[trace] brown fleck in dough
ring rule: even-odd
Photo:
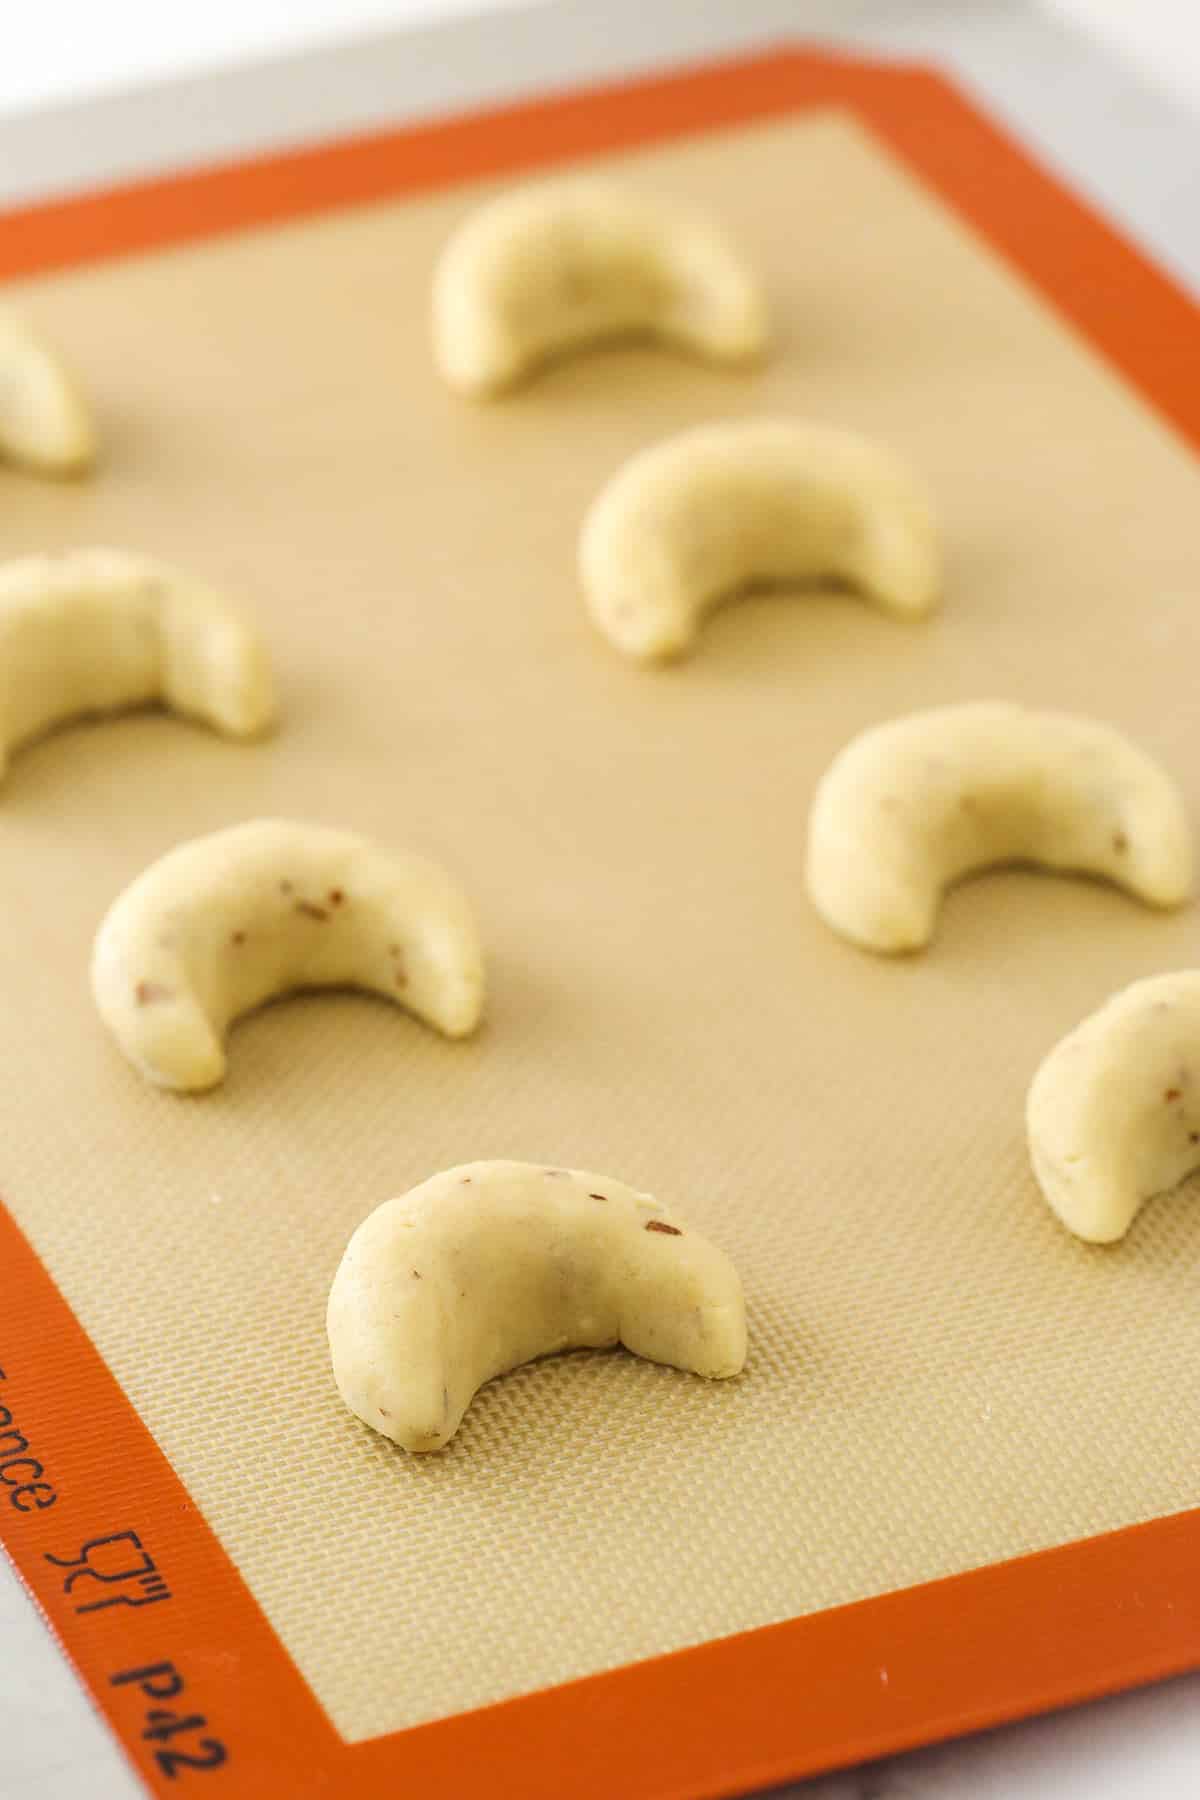
[[[295,911],[301,915],[320,922],[328,921],[330,914],[328,910],[311,902],[302,900],[295,903]]]
[[[161,983],[145,980],[138,983],[136,989],[136,1001],[139,1007],[146,1006],[164,1002],[172,998],[172,989]]]
[[[646,1222],[643,1228],[649,1232],[655,1232],[678,1236],[682,1235],[681,1229],[657,1218]]]

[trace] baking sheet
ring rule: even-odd
[[[1194,1502],[1198,1427],[1174,1399],[1200,1351],[1190,1284],[1199,1229],[1185,1198],[1155,1203],[1118,1253],[1077,1246],[1046,1215],[1025,1165],[1020,1114],[1028,1074],[1049,1044],[1118,984],[1195,958],[1195,915],[1164,919],[1099,886],[1005,873],[956,891],[929,956],[886,965],[834,942],[807,909],[801,884],[805,807],[828,757],[863,723],[927,703],[995,694],[1095,713],[1129,729],[1197,794],[1189,750],[1196,462],[1142,402],[848,116],[825,113],[610,159],[723,213],[765,270],[781,325],[778,355],[760,375],[734,378],[633,349],[566,365],[505,407],[472,409],[439,390],[425,349],[427,275],[444,234],[483,189],[352,213],[22,286],[26,304],[90,371],[111,445],[102,479],[74,491],[3,477],[2,552],[97,541],[143,546],[243,590],[270,633],[285,690],[286,727],[270,747],[243,750],[155,717],[66,732],[15,760],[6,784],[4,854],[21,924],[0,946],[8,1053],[23,1079],[0,1162],[8,1202],[341,1732],[353,1741],[634,1659],[1162,1514]],[[490,1387],[442,1458],[410,1460],[345,1416],[327,1379],[323,1297],[346,1234],[370,1207],[446,1162],[509,1154],[592,1166],[657,1190],[736,1255],[748,1288],[753,1350],[745,1378],[714,1389],[620,1355],[555,1358]],[[225,1089],[187,1102],[142,1090],[90,1016],[85,963],[93,924],[124,880],[177,839],[264,811],[318,817],[440,854],[476,898],[489,947],[495,1001],[479,1041],[451,1047],[381,1004],[350,996],[287,1002],[238,1027]],[[574,586],[574,533],[597,485],[639,444],[706,418],[795,411],[878,433],[927,472],[947,526],[951,570],[944,616],[906,629],[839,595],[754,599],[718,615],[692,663],[659,675],[622,665],[589,630]]]

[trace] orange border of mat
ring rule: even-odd
[[[1200,1666],[1200,1509],[725,1639],[352,1746],[340,1739],[226,1554],[10,1215],[0,1205],[0,1257],[6,1302],[0,1334],[0,1403],[24,1447],[0,1433],[0,1538],[138,1770],[156,1793],[179,1791],[153,1757],[216,1738],[228,1754],[203,1790],[233,1800],[352,1792],[368,1800],[403,1792],[539,1800],[648,1800],[735,1793],[1043,1710]],[[1095,345],[1192,444],[1200,447],[1200,310],[937,75],[817,53],[783,52],[62,200],[0,216],[0,278],[39,272],[521,168],[827,104],[848,106]],[[133,1531],[170,1586],[170,1603],[75,1612],[83,1591],[64,1593],[65,1574],[45,1556],[75,1557],[88,1539]],[[183,1685],[168,1701],[112,1676],[166,1661]],[[165,1705],[177,1718],[203,1719],[164,1738],[144,1738],[149,1707]],[[33,1495],[17,1487],[16,1472],[50,1484]]]

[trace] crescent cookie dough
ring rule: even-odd
[[[258,735],[274,721],[275,705],[272,677],[263,644],[250,624],[220,595],[194,578],[143,556],[91,548],[55,556],[32,556],[0,565],[0,774],[11,749],[74,717],[158,703],[237,738]]]
[[[1200,1164],[1200,970],[1187,970],[1140,980],[1117,993],[1055,1046],[1040,1065],[1029,1090],[1026,1113],[1029,1149],[1035,1175],[1048,1203],[1067,1229],[1088,1242],[1107,1243],[1123,1238],[1145,1201],[1176,1186]]]
[[[1150,905],[1166,908],[1182,905],[1192,890],[1193,849],[1187,813],[1174,783],[1156,763],[1113,728],[1091,720],[992,701],[947,706],[889,721],[861,733],[837,756],[818,786],[808,825],[807,881],[812,902],[833,931],[877,953],[917,950],[932,941],[943,890],[967,874],[998,864],[1025,863],[1105,877]]]
[[[88,470],[96,456],[96,433],[91,411],[79,387],[60,357],[30,326],[6,309],[0,309],[0,457],[48,475],[74,475]]]
[[[528,1360],[572,1347],[624,1346],[638,1355],[713,1379],[735,1376],[743,1368],[746,1346],[744,1303],[739,1276],[724,1255],[655,1200],[607,1177],[513,1161],[485,1161],[450,1169],[377,1208],[353,1233],[335,1277],[328,1304],[327,1326],[335,1380],[344,1402],[361,1420],[411,1452],[437,1450],[452,1438],[479,1386]]]
[[[448,385],[470,396],[493,395],[513,386],[549,360],[602,341],[633,337],[652,338],[715,362],[741,363],[759,357],[767,342],[766,306],[757,280],[717,226],[685,208],[610,179],[578,177],[532,184],[504,194],[468,216],[443,250],[433,281],[433,344],[436,363]]]
[[[474,920],[464,896],[440,868],[417,855],[393,853],[349,832],[279,820],[245,823],[184,844],[162,857],[133,882],[112,905],[95,938],[91,974],[95,1004],[122,1051],[147,1080],[174,1090],[204,1090],[221,1081],[225,1071],[224,1035],[235,1017],[269,1000],[302,988],[355,986],[389,998],[451,1038],[468,1035],[481,1019],[484,987],[482,957]]]
[[[848,585],[885,612],[904,618],[922,617],[937,606],[941,584],[941,551],[930,499],[916,477],[885,448],[848,432],[817,424],[780,420],[757,420],[695,428],[643,451],[622,466],[593,503],[582,525],[578,569],[592,621],[616,648],[632,658],[651,662],[676,657],[691,648],[705,617],[718,603],[753,589],[834,581]]]

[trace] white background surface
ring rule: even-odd
[[[365,31],[436,17],[499,10],[511,0],[203,0],[203,4],[181,4],[173,0],[33,0],[12,1],[15,32],[6,29],[0,51],[0,112],[138,83],[148,79],[218,67],[261,54],[336,41]],[[1200,0],[1043,0],[1048,7],[1110,41],[1169,88],[1200,105]],[[958,0],[960,10],[968,12],[974,0]]]
[[[19,7],[0,36],[0,116],[160,77],[215,69],[266,53],[303,48],[410,21],[501,8],[508,0],[209,0],[185,7],[174,0],[34,0]],[[807,1785],[804,1800],[1196,1800],[1200,1795],[1200,1677],[1189,1678]],[[141,1791],[6,1564],[0,1558],[0,1800],[133,1800]],[[1046,5],[1100,35],[1164,86],[1200,109],[1200,0],[1045,0]]]
[[[166,0],[34,0],[24,8],[15,44],[8,38],[0,55],[0,111],[127,86],[170,75],[197,73],[272,52],[303,49],[406,23],[497,10],[516,0],[203,0],[203,4],[181,4]]]

